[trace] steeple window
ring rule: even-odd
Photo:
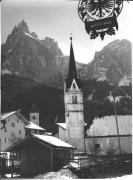
[[[76,87],[75,82],[73,85],[73,89],[77,88]]]
[[[36,117],[34,116],[31,118],[36,119]]]
[[[77,96],[72,96],[72,102],[73,104],[77,104]]]

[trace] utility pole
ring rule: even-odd
[[[119,154],[121,154],[121,146],[120,139],[119,130],[118,123],[117,114],[117,110],[116,105],[115,96],[113,96],[114,104],[114,109],[116,122],[117,132],[118,142],[119,150]]]

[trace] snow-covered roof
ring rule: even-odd
[[[33,137],[35,137],[43,141],[55,146],[58,147],[72,148],[72,145],[69,144],[53,136],[43,135],[33,135]]]
[[[30,141],[32,142],[33,140],[39,142],[43,145],[45,146],[49,146],[51,149],[54,145],[54,147],[59,148],[73,149],[74,147],[71,145],[55,137],[46,135],[39,135],[33,134],[35,135],[28,136],[21,140],[17,142],[5,150],[5,151],[10,152],[14,150],[20,149],[24,147],[24,146],[28,144],[26,143]]]
[[[102,118],[97,118],[93,120],[93,124],[89,127],[91,128],[87,130],[87,135],[90,136],[104,136],[117,135],[117,129],[115,116],[106,116]],[[123,116],[117,116],[118,121],[119,135],[131,135],[132,133],[132,116],[130,115],[127,115]]]
[[[66,123],[56,123],[56,124],[66,130]],[[88,123],[85,123],[85,127],[87,124]]]
[[[41,130],[46,130],[41,127],[32,122],[29,122],[25,127],[26,129],[30,129]]]
[[[11,112],[6,113],[2,114],[1,113],[1,118],[4,119],[5,119],[12,115],[16,113],[18,111],[13,111]]]
[[[56,124],[64,129],[66,129],[66,123],[56,123]]]
[[[3,120],[10,117],[11,116],[15,114],[18,118],[26,124],[29,122],[21,113],[19,109],[18,111],[14,111],[2,114],[1,116],[1,120]]]

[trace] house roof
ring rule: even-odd
[[[30,123],[26,125],[25,128],[28,129],[43,130],[45,130],[45,129],[39,126],[32,122],[28,122]]]
[[[93,136],[110,136],[117,135],[117,131],[116,122],[115,116],[106,116],[102,118],[97,118],[93,120],[93,124],[89,127],[91,128],[87,130],[87,135],[88,137]],[[126,116],[117,116],[118,121],[119,135],[131,135],[132,133],[132,116],[128,115],[124,115]]]
[[[13,111],[11,112],[6,113],[2,114],[1,115],[1,119],[3,120],[16,113],[18,111]]]
[[[30,122],[23,116],[19,110],[17,111],[16,111],[5,113],[1,115],[1,120],[3,120],[15,114],[16,114],[17,117],[25,123],[25,128],[28,129],[42,130],[46,130],[45,129],[39,126],[32,122]]]
[[[38,114],[39,110],[37,106],[36,103],[33,103],[31,109],[31,113],[36,113],[37,112]]]
[[[19,110],[18,111],[14,111],[2,114],[1,116],[1,120],[3,120],[15,114],[25,123],[26,123],[30,122],[23,116]]]
[[[45,135],[35,135],[33,136],[43,141],[55,146],[58,147],[72,148],[72,145],[69,144],[53,136]]]
[[[64,129],[66,129],[66,123],[56,123],[56,124]]]
[[[44,135],[33,135],[26,137],[18,142],[14,144],[5,150],[8,152],[23,148],[23,147],[28,145],[31,143],[29,142],[35,141],[45,146],[48,146],[50,148],[54,147],[56,148],[60,148],[71,149],[73,148],[72,145],[69,144],[59,139],[52,136]]]
[[[56,123],[56,124],[66,130],[66,123]],[[85,127],[87,124],[88,123],[85,123]]]

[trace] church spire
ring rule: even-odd
[[[74,54],[73,46],[72,41],[72,35],[70,38],[71,43],[70,48],[70,52],[69,65],[69,69],[68,76],[66,80],[66,88],[67,90],[70,89],[73,79],[75,79],[76,82],[79,88],[81,88],[81,80],[77,78],[76,67],[75,59]]]
[[[68,78],[72,79],[76,79],[77,78],[76,69],[75,60],[73,48],[72,41],[72,37],[70,37],[71,43],[70,50],[70,54],[69,65],[69,69]]]

